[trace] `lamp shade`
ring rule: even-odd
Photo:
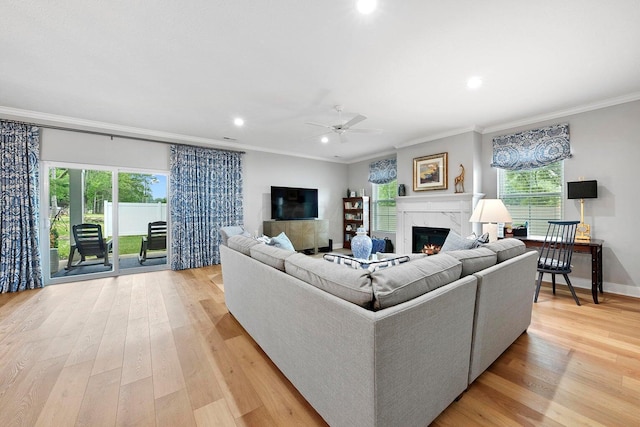
[[[493,223],[503,223],[512,222],[512,218],[501,199],[480,199],[468,222]]]
[[[590,180],[586,181],[567,182],[567,199],[577,199],[596,198],[598,197],[597,190],[597,180]]]

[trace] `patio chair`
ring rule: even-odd
[[[110,266],[108,255],[111,250],[112,244],[111,240],[107,241],[103,238],[101,225],[95,224],[84,223],[82,224],[73,225],[72,230],[75,242],[71,247],[68,262],[66,268],[68,270],[79,266],[86,261],[86,257],[94,256],[98,259],[103,258],[105,266]],[[76,264],[72,264],[76,249],[80,256],[80,259]]]
[[[549,221],[547,234],[539,253],[538,266],[537,270],[539,273],[535,294],[534,302],[537,302],[543,276],[544,272],[552,274],[552,289],[554,296],[556,292],[556,283],[555,278],[556,274],[562,274],[571,293],[577,305],[581,305],[568,276],[571,271],[571,262],[574,245],[577,226],[580,221]]]
[[[147,251],[152,250],[166,250],[167,244],[167,225],[166,221],[157,221],[148,223],[148,235],[142,237],[141,247],[139,255],[139,263],[141,264],[149,258],[156,258],[165,257],[166,253],[159,256],[151,257],[147,257]]]

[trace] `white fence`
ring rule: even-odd
[[[118,203],[119,213],[119,236],[146,235],[149,222],[158,221],[167,221],[167,203]],[[113,236],[113,202],[104,201],[104,236]]]

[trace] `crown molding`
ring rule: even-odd
[[[32,123],[39,126],[57,128],[61,130],[68,130],[92,132],[109,134],[114,137],[127,138],[135,138],[162,143],[185,144],[227,149],[239,151],[243,150],[256,151],[307,159],[347,164],[348,160],[340,159],[330,159],[318,157],[301,155],[292,155],[289,151],[269,149],[236,142],[230,142],[223,139],[215,139],[198,137],[114,124],[46,113],[0,106],[0,117],[6,119]]]
[[[561,118],[565,118],[568,116],[591,111],[640,100],[640,92],[637,92],[604,100],[567,109],[531,117],[517,121],[509,122],[498,125],[487,127],[480,133],[487,134],[519,127],[534,124],[545,121]]]
[[[433,141],[445,138],[459,135],[471,132],[483,133],[483,128],[475,125],[470,127],[453,130],[431,135],[418,138],[407,141],[394,146],[394,148],[398,149]]]

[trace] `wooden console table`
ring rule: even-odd
[[[592,295],[594,303],[598,305],[598,291],[603,294],[603,275],[602,256],[603,240],[597,239],[591,239],[591,241],[575,241],[574,248],[574,253],[582,253],[591,254],[592,276]],[[530,236],[526,237],[515,237],[525,243],[526,247],[536,248],[542,246],[545,238],[544,236]]]

